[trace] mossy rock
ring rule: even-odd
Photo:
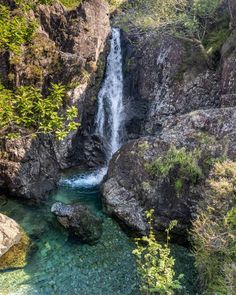
[[[29,252],[31,247],[31,243],[29,238],[26,233],[22,230],[21,231],[22,237],[19,243],[12,246],[9,251],[4,254],[0,259],[0,271],[5,271],[3,270],[22,268],[26,266],[27,264],[27,260]]]

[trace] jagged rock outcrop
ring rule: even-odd
[[[187,113],[194,110],[206,108],[219,107],[219,73],[207,68],[206,62],[197,48],[173,37],[153,31],[142,35],[136,34],[124,35],[125,40],[128,39],[128,48],[124,67],[126,71],[125,76],[125,99],[130,101],[130,111],[127,120],[127,129],[130,139],[144,135],[150,135],[157,134],[160,130],[163,123],[168,117]],[[138,124],[139,130],[137,128]]]
[[[236,54],[235,47],[236,33],[235,29],[231,31],[230,37],[225,42],[222,47],[216,50],[212,58],[212,66],[210,69],[200,51],[197,47],[162,32],[152,30],[141,34],[134,29],[123,34],[125,87],[124,91],[125,95],[125,101],[127,105],[127,118],[126,127],[129,140],[142,136],[159,134],[165,121],[171,116],[178,116],[195,110],[224,107],[232,107],[236,105],[235,92],[235,78]]]
[[[4,255],[12,246],[19,243],[22,237],[19,225],[12,219],[0,213],[0,257]]]
[[[95,216],[86,205],[68,205],[58,202],[54,203],[51,209],[51,212],[56,215],[57,219],[62,226],[67,229],[73,234],[77,236],[81,242],[90,244],[94,244],[98,241],[102,234],[102,218]]]
[[[103,186],[103,199],[105,211],[109,214],[116,217],[121,223],[134,230],[144,233],[148,226],[144,217],[144,211],[154,208],[156,213],[156,228],[166,228],[171,220],[176,218],[179,222],[175,232],[184,233],[189,226],[196,210],[196,206],[199,200],[204,197],[204,180],[207,176],[210,162],[215,158],[224,157],[236,160],[235,148],[236,136],[235,130],[236,82],[235,70],[236,64],[236,32],[233,25],[226,37],[211,56],[211,65],[205,59],[198,48],[185,41],[174,37],[162,31],[154,30],[141,31],[131,25],[131,29],[123,33],[124,61],[124,93],[127,113],[126,124],[127,136],[129,140],[136,139],[129,142],[116,153],[110,163],[108,174]],[[179,148],[183,147],[188,151],[198,150],[202,156],[197,161],[204,175],[194,186],[187,182],[181,183],[181,194],[177,193],[175,186],[179,167],[172,168],[167,176],[154,175],[148,171],[147,166],[158,158],[165,158],[172,146]],[[233,1],[229,1],[232,6],[231,23],[235,18]],[[218,13],[223,14],[227,6],[226,0]]]
[[[103,158],[102,146],[97,138],[90,137],[87,131],[91,127],[96,109],[96,101],[92,95],[96,96],[98,89],[98,85],[101,81],[103,73],[103,68],[99,67],[100,55],[105,55],[107,40],[110,33],[109,12],[108,4],[102,0],[87,0],[82,2],[80,6],[72,10],[68,10],[57,2],[51,5],[39,5],[35,11],[29,11],[28,16],[32,21],[37,19],[40,23],[32,41],[23,47],[21,55],[16,57],[8,52],[0,54],[1,65],[0,70],[2,82],[10,87],[25,85],[34,85],[41,89],[46,95],[51,83],[62,83],[70,86],[68,104],[77,106],[79,111],[79,120],[82,126],[77,132],[72,132],[63,141],[57,142],[52,136],[41,136],[32,139],[25,130],[20,130],[21,138],[15,140],[6,138],[4,134],[0,134],[0,189],[18,197],[37,200],[41,199],[55,188],[59,169],[87,163],[91,166],[101,162]],[[88,150],[83,150],[87,142]],[[95,147],[92,152],[90,145]]]
[[[103,186],[103,200],[105,211],[110,215],[114,216],[129,228],[144,233],[148,226],[145,219],[145,211],[155,208],[155,225],[158,229],[167,227],[172,219],[178,219],[178,225],[174,231],[183,234],[189,226],[192,218],[195,214],[196,206],[199,200],[204,197],[204,182],[208,172],[209,164],[216,158],[225,157],[236,160],[236,108],[226,108],[224,109],[213,109],[197,111],[171,119],[164,124],[163,129],[159,136],[153,137],[145,137],[129,142],[116,153],[110,164],[107,178]],[[157,159],[167,154],[172,145],[178,148],[185,147],[186,151],[197,150],[200,152],[200,157],[197,162],[202,169],[204,176],[193,186],[188,180],[183,182],[180,193],[176,191],[175,184],[178,177],[178,167],[174,167],[169,171],[168,175],[152,174],[147,167]]]
[[[49,136],[40,136],[34,138],[26,133],[21,136],[21,138],[12,140],[4,138],[0,140],[0,186],[1,190],[5,191],[9,194],[19,198],[26,198],[37,202],[41,200],[55,188],[56,182],[58,177],[59,167],[53,146],[52,141]]]

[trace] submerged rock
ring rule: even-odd
[[[32,250],[37,250],[35,249],[37,248],[33,249],[33,248],[30,240],[26,233],[22,230],[21,231],[21,238],[19,242],[11,247],[9,251],[6,252],[0,259],[0,270],[7,270],[23,268],[27,265],[29,256],[33,254]]]
[[[14,220],[0,213],[0,270],[5,270],[9,269],[22,268],[27,265],[27,260],[28,256],[31,246],[30,240],[26,234]]]
[[[82,242],[90,244],[94,244],[98,241],[102,234],[102,222],[103,222],[102,218],[98,217],[92,213],[88,207],[84,205],[67,205],[58,201],[57,203],[53,204],[52,209],[51,207],[51,212],[56,215],[58,220],[61,225],[79,238]]]

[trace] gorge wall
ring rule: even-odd
[[[78,106],[79,112],[79,120],[82,126],[78,131],[70,134],[63,141],[58,142],[51,136],[40,135],[35,138],[29,135],[27,130],[20,130],[21,137],[14,139],[9,139],[1,133],[0,139],[0,189],[14,196],[37,200],[44,198],[48,193],[54,189],[58,178],[59,169],[66,168],[80,164],[87,163],[94,166],[103,157],[99,140],[87,136],[88,132],[93,125],[94,114],[96,109],[96,96],[100,82],[103,76],[104,63],[101,62],[103,54],[103,61],[106,53],[107,39],[110,34],[109,7],[104,0],[86,0],[77,9],[68,10],[57,2],[52,5],[39,5],[35,11],[30,11],[28,15],[31,20],[37,20],[39,25],[34,37],[30,44],[25,45],[20,56],[16,59],[14,55],[7,52],[0,54],[1,65],[0,72],[4,84],[12,88],[23,85],[33,85],[39,87],[45,95],[52,83],[61,83],[69,87],[69,99],[68,104]]]
[[[213,162],[215,158],[235,159],[236,89],[236,32],[233,26],[228,36],[211,56],[211,67],[206,61],[198,48],[182,40],[156,30],[140,31],[135,27],[123,33],[124,55],[125,95],[125,101],[127,109],[126,127],[128,142],[114,156],[110,164],[107,178],[103,186],[103,201],[106,212],[115,217],[126,227],[145,233],[148,227],[145,217],[145,211],[155,208],[156,228],[166,228],[172,219],[178,219],[178,225],[174,231],[183,234],[190,225],[190,221],[194,218],[198,202],[203,198],[209,167],[206,163]],[[158,159],[167,157],[173,146],[184,149],[187,154],[197,151],[201,154],[198,162],[203,175],[195,185],[191,185],[188,179],[180,183],[178,179],[179,166],[169,171],[168,175],[154,174],[147,168]],[[235,5],[232,1],[232,9],[231,24],[235,19]],[[224,14],[227,6],[223,6],[219,14]],[[176,190],[176,183],[181,186],[180,192]]]

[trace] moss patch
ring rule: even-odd
[[[153,162],[146,165],[146,170],[153,175],[165,177],[168,176],[171,172],[175,170],[175,180],[174,184],[177,195],[181,192],[185,182],[189,182],[191,186],[192,185],[196,184],[198,180],[202,177],[202,171],[198,163],[200,157],[200,153],[197,149],[193,151],[187,151],[185,148],[177,149],[175,147],[171,147],[166,154],[158,158]]]
[[[0,259],[0,270],[4,270],[11,269],[21,268],[25,267],[27,263],[27,259],[30,248],[30,239],[22,229],[21,234],[22,232],[22,237],[19,243],[11,247],[9,251],[4,254]]]
[[[82,0],[60,0],[60,1],[66,8],[73,9],[80,5],[81,1]]]

